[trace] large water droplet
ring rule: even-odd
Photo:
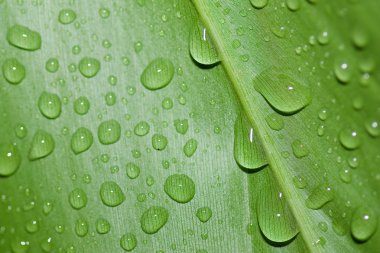
[[[254,131],[245,115],[239,115],[235,121],[234,130],[234,157],[236,162],[241,166],[247,169],[257,169],[262,167],[267,164],[267,162],[264,151],[259,140],[255,136]]]
[[[291,146],[292,146],[293,153],[295,157],[300,158],[307,156],[309,154],[309,150],[306,145],[301,142],[301,141],[297,139],[293,141]]]
[[[305,202],[306,206],[311,209],[319,209],[328,202],[333,200],[334,196],[334,194],[330,186],[323,184],[322,184],[313,189],[313,190]]]
[[[32,142],[29,152],[29,156],[28,156],[30,160],[34,160],[42,158],[47,156],[52,153],[55,147],[55,143],[53,138],[50,133],[47,132],[42,130],[37,130],[37,131],[34,136]]]
[[[61,111],[61,101],[57,94],[45,92],[42,92],[39,98],[38,103],[38,107],[40,111],[46,118],[53,119],[57,118],[60,115]]]
[[[168,143],[167,137],[163,136],[165,135],[158,134],[154,134],[152,137],[152,144],[153,148],[160,151],[165,149]]]
[[[22,159],[17,147],[9,144],[10,145],[1,145],[0,143],[0,176],[9,176],[16,172],[16,171],[19,167]]]
[[[99,71],[100,69],[100,63],[97,59],[88,57],[85,57],[81,59],[79,63],[79,70],[82,75],[88,78],[94,77]]]
[[[72,134],[71,143],[71,147],[74,153],[77,154],[78,154],[87,150],[92,146],[93,142],[93,136],[90,130],[84,127],[80,127],[82,128],[77,129],[73,135]]]
[[[208,221],[212,216],[212,210],[208,207],[200,207],[202,208],[198,208],[196,212],[196,215],[199,220],[204,223]]]
[[[71,206],[75,209],[79,209],[84,208],[87,204],[87,196],[85,192],[81,189],[79,188],[77,188],[70,192],[69,197],[69,202]]]
[[[100,194],[102,202],[106,205],[112,207],[118,206],[119,205],[125,200],[125,196],[122,190],[118,184],[112,181],[109,181],[102,183],[100,190]]]
[[[193,30],[190,35],[190,40],[189,45],[190,49],[190,53],[193,59],[197,62],[204,65],[211,65],[216,63],[220,61],[217,52],[211,39],[208,35],[205,27],[199,24],[194,26]]]
[[[86,115],[89,110],[90,106],[90,102],[89,101],[86,97],[82,96],[80,97],[74,101],[74,110],[77,114],[82,115]]]
[[[176,174],[169,176],[166,180],[164,186],[164,190],[169,196],[171,198],[177,202],[182,203],[186,203],[192,200],[195,194],[195,185],[192,179],[186,175],[182,174]]]
[[[192,138],[193,139],[189,139],[185,144],[183,149],[184,153],[187,157],[191,157],[195,152],[196,151],[198,146],[198,142],[197,140]]]
[[[15,25],[8,29],[7,35],[7,39],[10,44],[16,47],[27,50],[33,51],[39,49],[41,46],[41,37],[39,33],[35,31],[31,30],[27,27],[20,25]]]
[[[115,120],[109,120],[101,123],[98,128],[98,136],[99,140],[102,144],[107,145],[115,143],[120,139],[121,133],[121,127],[119,123]]]
[[[367,241],[375,232],[377,228],[377,223],[378,217],[374,211],[370,208],[366,207],[358,207],[360,208],[356,209],[352,216],[351,223],[351,231],[352,235],[356,240],[361,241]]]
[[[137,240],[135,235],[131,233],[127,233],[122,236],[120,240],[120,245],[124,250],[128,251],[132,251],[137,245]]]
[[[258,75],[253,81],[254,86],[257,91],[277,110],[287,114],[291,114],[296,112],[300,110],[306,106],[310,103],[312,98],[310,89],[307,85],[302,85],[297,81],[286,75],[281,73],[276,67],[271,67]]]
[[[169,217],[169,213],[167,209],[163,207],[157,206],[152,206],[144,212],[140,220],[142,230],[146,233],[149,234],[153,234],[159,231],[167,222]]]
[[[10,83],[13,84],[19,84],[25,77],[25,69],[24,65],[14,58],[10,58],[5,60],[2,66],[2,70],[4,78]]]
[[[267,123],[270,128],[276,131],[279,131],[283,129],[284,127],[284,122],[280,115],[276,113],[271,113],[273,114],[268,115],[265,119]]]
[[[149,133],[150,129],[150,125],[145,121],[141,121],[137,123],[134,129],[134,133],[138,136],[144,136]]]
[[[360,136],[358,132],[354,129],[348,127],[343,129],[342,129],[339,134],[339,140],[344,147],[350,150],[357,149],[360,145]]]
[[[162,58],[156,58],[148,64],[141,75],[141,82],[145,88],[152,90],[155,90],[160,89],[168,85],[172,79],[174,75],[174,68],[173,64],[170,60]]]
[[[138,177],[140,174],[140,167],[135,164],[130,162],[126,164],[126,171],[127,175],[130,179],[134,179]]]
[[[188,120],[186,119],[178,119],[174,120],[174,125],[177,132],[178,133],[185,135],[188,130],[189,125],[188,124]]]

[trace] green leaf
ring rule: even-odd
[[[136,0],[132,1],[0,1],[0,62],[1,66],[0,87],[0,252],[204,252],[377,252],[380,239],[378,226],[379,206],[379,97],[379,1],[372,0],[303,1],[299,0],[269,1]]]

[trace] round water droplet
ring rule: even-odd
[[[80,218],[76,221],[75,226],[75,232],[79,237],[83,237],[87,235],[88,231],[88,222],[84,218]]]
[[[162,58],[156,58],[155,60],[151,61],[148,65],[144,70],[141,76],[141,82],[145,88],[152,90],[155,90],[160,89],[168,85],[172,79],[174,75],[174,68],[173,64],[170,60]]]
[[[80,97],[74,101],[74,110],[77,114],[82,115],[84,115],[88,113],[90,107],[90,103],[88,99],[86,97],[82,96]]]
[[[375,232],[377,228],[377,223],[378,217],[372,209],[367,207],[358,207],[360,208],[356,209],[352,216],[351,221],[351,232],[353,237],[357,240],[363,242],[368,240]]]
[[[0,176],[9,176],[16,172],[20,165],[22,160],[21,155],[17,147],[9,144],[10,145],[1,145],[0,143]]]
[[[339,81],[344,84],[348,83],[352,78],[352,77],[354,70],[352,64],[346,59],[339,59],[335,61],[334,67],[334,71],[335,75],[338,80]]]
[[[286,3],[288,9],[292,11],[296,11],[300,9],[301,5],[301,4],[300,0],[287,0]]]
[[[135,235],[131,233],[127,233],[122,236],[120,240],[120,246],[126,251],[131,251],[136,248],[137,244],[137,240]]]
[[[260,9],[265,7],[268,3],[268,0],[250,0],[251,3],[253,7],[257,8],[255,9]]]
[[[330,39],[330,35],[328,31],[322,31],[318,36],[317,38],[318,42],[322,45],[324,45],[328,44]]]
[[[38,107],[40,111],[46,118],[53,119],[57,118],[61,113],[61,108],[62,104],[60,99],[57,94],[45,92],[42,92],[39,98],[38,103]]]
[[[52,153],[55,147],[55,143],[53,138],[50,133],[47,132],[42,130],[37,130],[37,131],[34,136],[32,142],[29,152],[29,156],[27,157],[31,160],[34,160],[42,158],[47,156]]]
[[[284,113],[291,114],[296,112],[307,106],[311,101],[311,91],[309,87],[301,84],[287,75],[283,74],[275,67],[271,67],[258,75],[253,81],[254,87],[275,109]]]
[[[44,253],[45,252],[50,252],[52,251],[54,247],[53,241],[54,240],[50,237],[43,239],[41,243],[40,242],[40,246]]]
[[[118,184],[112,181],[109,181],[102,183],[100,190],[100,194],[102,202],[106,205],[108,206],[113,207],[120,205],[125,200],[125,196],[122,190]]]
[[[169,217],[169,213],[167,209],[163,207],[157,206],[152,206],[144,212],[140,220],[142,230],[146,233],[149,234],[153,234],[158,232],[167,222]]]
[[[173,100],[170,98],[164,98],[163,102],[162,100],[162,105],[163,109],[168,110],[172,109],[173,107]]]
[[[27,27],[20,25],[15,25],[8,29],[7,35],[7,39],[10,44],[21,49],[33,51],[41,48],[41,37],[39,33],[35,31],[31,30]]]
[[[319,229],[324,232],[326,232],[328,230],[328,226],[326,222],[319,222],[318,225]]]
[[[93,136],[90,130],[86,128],[82,127],[78,129],[77,129],[73,135],[72,134],[71,143],[71,147],[74,153],[77,154],[78,154],[87,150],[92,146],[93,142]]]
[[[188,120],[186,119],[180,120],[182,119],[177,119],[175,120],[174,121],[174,125],[177,132],[178,133],[182,134],[186,134],[186,133],[188,130],[189,125],[188,124]]]
[[[116,101],[116,94],[113,92],[107,92],[105,96],[105,100],[107,105],[110,106],[115,105]]]
[[[282,118],[276,113],[271,113],[273,114],[268,115],[265,119],[267,123],[270,128],[276,131],[279,131],[283,129],[284,127],[284,122]]]
[[[102,144],[107,145],[115,143],[120,140],[121,132],[121,127],[119,123],[115,120],[109,120],[101,123],[98,128],[98,136],[99,140]]]
[[[88,78],[94,77],[99,71],[100,69],[100,63],[97,59],[88,57],[85,57],[81,59],[79,63],[79,70],[82,75]]]
[[[212,210],[208,207],[200,207],[202,208],[198,208],[196,212],[196,215],[199,220],[204,223],[208,221],[212,216]]]
[[[109,232],[110,230],[110,224],[107,220],[103,218],[99,218],[98,220],[97,218],[96,225],[96,231],[100,234],[105,234]]]
[[[366,120],[365,125],[366,130],[370,136],[376,137],[380,136],[380,120],[372,118],[368,120]]]
[[[190,157],[196,152],[198,145],[198,141],[192,138],[193,139],[189,139],[185,144],[183,150],[184,154],[188,157]]]
[[[102,7],[103,8],[100,8],[98,12],[100,17],[104,19],[108,18],[110,15],[110,10],[106,8]]]
[[[164,190],[168,195],[171,198],[177,202],[182,203],[186,203],[192,200],[195,194],[195,185],[192,179],[186,175],[182,174],[176,174],[169,176],[166,180],[164,186]]]
[[[339,172],[340,179],[345,183],[350,183],[352,180],[352,173],[350,169],[345,168],[341,168]]]
[[[140,174],[140,167],[135,164],[130,162],[131,163],[127,163],[126,167],[126,171],[127,175],[130,179],[134,179],[138,177]]]
[[[165,149],[168,143],[168,142],[167,138],[163,135],[159,134],[154,134],[152,137],[152,144],[153,148],[160,151]]]
[[[141,121],[138,123],[137,124],[134,129],[134,133],[138,136],[144,136],[149,133],[150,129],[150,125],[145,121]]]
[[[295,157],[300,158],[307,156],[309,153],[309,149],[299,140],[297,139],[292,142],[292,147],[293,153]]]
[[[25,125],[20,123],[21,124],[17,124],[15,128],[15,133],[17,137],[21,139],[25,138],[28,132],[28,131]]]
[[[308,208],[313,209],[319,209],[328,202],[333,200],[334,196],[334,194],[330,186],[329,186],[322,184],[313,189],[313,190],[307,199],[305,203]]]
[[[345,128],[341,130],[339,134],[339,140],[342,145],[346,148],[350,150],[357,149],[360,145],[360,137],[359,132],[351,128]]]
[[[25,253],[29,252],[30,242],[26,240],[21,239],[18,237],[13,237],[10,244],[12,252],[17,253]]]
[[[5,60],[2,66],[2,72],[4,77],[9,83],[14,84],[19,84],[25,77],[25,69],[24,65],[20,63],[17,59],[13,58],[11,58]]]
[[[39,229],[39,222],[36,220],[32,220],[28,221],[25,225],[25,230],[30,233],[34,233],[38,231]]]
[[[369,34],[362,28],[357,26],[357,27],[354,28],[352,34],[352,41],[355,46],[360,49],[362,49],[368,46],[369,42]]]
[[[69,202],[70,204],[73,208],[78,210],[85,207],[87,204],[87,196],[85,192],[81,189],[79,188],[77,188],[70,192],[69,197]]]
[[[64,9],[60,11],[58,15],[58,21],[62,24],[69,24],[73,22],[76,18],[76,12],[71,9]]]
[[[53,73],[57,72],[59,68],[59,64],[58,59],[54,58],[49,58],[46,62],[45,67],[47,71]]]

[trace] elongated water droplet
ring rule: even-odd
[[[85,57],[81,59],[79,63],[79,70],[82,75],[88,78],[94,77],[99,71],[100,69],[100,63],[97,59],[89,57]]]
[[[191,157],[196,151],[198,146],[198,141],[192,138],[193,139],[189,139],[185,144],[183,149],[184,153],[187,157]]]
[[[174,68],[173,64],[170,60],[162,58],[156,58],[148,64],[141,75],[141,82],[144,87],[150,90],[155,90],[163,88],[169,84],[172,79],[174,75]]]
[[[71,206],[75,209],[79,209],[84,208],[87,204],[87,196],[85,192],[81,189],[79,188],[77,188],[70,192],[69,197],[69,202]]]
[[[20,25],[15,25],[8,29],[7,35],[7,39],[10,44],[16,47],[26,50],[34,51],[35,50],[40,49],[41,45],[41,37],[39,33],[35,31],[31,30],[27,27]]]
[[[268,3],[268,0],[250,0],[251,3],[253,7],[257,8],[255,9],[260,9],[265,7]]]
[[[22,139],[26,137],[28,132],[28,131],[25,125],[21,123],[19,124],[17,124],[15,128],[15,133],[18,138]]]
[[[134,129],[134,133],[138,136],[144,136],[149,133],[150,129],[150,125],[145,121],[139,121],[141,122],[137,123]]]
[[[301,142],[301,141],[297,139],[292,142],[292,147],[293,153],[295,157],[300,158],[307,156],[309,154],[309,150],[306,145]]]
[[[93,136],[90,130],[84,127],[80,127],[82,128],[77,129],[73,135],[72,134],[71,143],[71,147],[74,153],[77,154],[78,154],[87,150],[92,146],[93,142]]]
[[[268,102],[272,106],[277,110],[287,114],[291,114],[296,112],[307,106],[311,102],[311,98],[312,98],[310,89],[307,85],[302,85],[297,81],[286,75],[281,73],[282,72],[275,67],[271,67],[259,74],[253,81],[254,87]]]
[[[311,209],[319,209],[324,205],[330,201],[332,201],[334,197],[334,195],[333,191],[330,186],[323,184],[322,184],[313,189],[313,190],[305,202],[306,206]]]
[[[179,203],[186,203],[192,200],[195,194],[195,185],[192,179],[186,175],[182,174],[176,174],[169,176],[166,180],[164,186],[164,190],[168,195],[168,196],[174,200]]]
[[[57,94],[45,92],[42,92],[39,98],[38,103],[38,107],[40,111],[46,118],[53,119],[57,118],[61,113],[61,108],[62,104],[60,99]]]
[[[82,96],[80,97],[74,101],[74,110],[77,114],[82,115],[86,115],[89,110],[90,106],[90,102],[89,101],[86,97]]]
[[[200,207],[202,208],[198,208],[196,212],[196,215],[199,220],[204,223],[208,221],[212,216],[212,210],[208,207]]]
[[[58,17],[58,21],[62,24],[69,24],[73,22],[76,18],[76,12],[71,9],[64,9],[60,11]]]
[[[131,163],[127,163],[126,167],[126,171],[127,175],[130,179],[134,179],[138,177],[140,174],[140,167],[135,164],[130,162]]]
[[[377,223],[378,217],[372,209],[367,207],[358,207],[360,208],[356,209],[352,216],[351,223],[351,232],[353,237],[357,240],[363,242],[363,241],[367,241],[375,232],[377,228]]]
[[[53,138],[50,133],[47,132],[42,130],[37,130],[37,131],[34,136],[32,142],[29,152],[29,156],[28,156],[30,160],[34,160],[42,158],[47,156],[52,153],[55,147],[55,143]]]
[[[154,134],[152,137],[152,144],[153,148],[160,151],[165,149],[168,143],[168,142],[167,138],[163,135],[159,134]]]
[[[107,145],[115,143],[120,140],[121,132],[121,127],[119,123],[115,120],[109,120],[101,123],[98,128],[98,136],[99,140],[102,144]]]
[[[204,65],[211,65],[216,63],[220,61],[215,47],[211,39],[208,35],[207,30],[203,25],[199,24],[193,27],[193,29],[190,35],[190,40],[189,45],[190,49],[190,53],[193,59],[197,62]]]
[[[75,230],[76,234],[80,237],[83,237],[87,235],[88,231],[88,224],[87,220],[83,218],[80,218],[76,221],[75,226]]]
[[[350,150],[356,149],[360,146],[361,140],[360,142],[360,137],[359,133],[355,129],[347,127],[347,128],[342,129],[339,134],[339,140],[342,145],[346,148]]]
[[[284,122],[280,115],[276,113],[271,113],[273,114],[268,115],[265,119],[267,123],[270,128],[276,131],[279,131],[283,129],[284,127]]]
[[[110,227],[111,227],[109,222],[105,219],[103,218],[99,218],[98,220],[97,218],[96,225],[96,231],[100,234],[105,234],[109,232],[110,231]]]
[[[259,140],[256,139],[254,131],[245,115],[239,115],[235,121],[234,130],[234,157],[236,162],[241,166],[247,169],[257,169],[267,164],[267,162],[264,151]]]
[[[114,207],[120,205],[125,200],[125,196],[122,190],[118,184],[112,181],[109,181],[102,183],[100,190],[100,194],[102,202],[106,205],[112,207]]]
[[[126,251],[131,251],[135,249],[137,245],[137,240],[135,235],[131,233],[127,233],[122,236],[120,240],[120,246]]]
[[[14,58],[10,58],[10,59],[5,60],[2,66],[2,72],[4,77],[9,83],[14,84],[19,84],[25,77],[25,69],[24,65]]]
[[[0,143],[0,176],[9,176],[16,172],[20,165],[22,160],[21,155],[17,147],[13,145],[7,144],[9,145],[1,145]]]
[[[299,231],[296,226],[296,222],[282,192],[278,190],[277,186],[274,183],[270,176],[268,170],[264,170],[264,173],[268,173],[265,177],[262,178],[266,181],[262,185],[265,189],[261,189],[261,193],[257,200],[257,209],[258,221],[260,229],[266,238],[274,242],[285,242],[290,240],[296,236]]]
[[[186,119],[178,119],[174,120],[174,125],[177,132],[178,133],[185,135],[188,130],[189,125],[188,124],[188,120]]]
[[[159,231],[167,222],[169,217],[169,213],[167,209],[163,207],[157,206],[152,206],[144,212],[140,220],[142,230],[146,233],[149,234],[153,234]]]

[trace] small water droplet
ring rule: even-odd
[[[141,121],[137,123],[134,129],[134,133],[138,136],[144,136],[148,134],[150,130],[150,125],[145,121]]]
[[[313,190],[305,202],[306,206],[311,209],[319,209],[328,202],[333,200],[334,196],[334,194],[330,186],[323,184],[322,184],[313,189]]]
[[[309,150],[306,145],[301,142],[301,141],[297,139],[293,141],[291,146],[292,146],[293,153],[295,157],[300,158],[307,156],[309,154]]]
[[[1,145],[0,143],[0,176],[9,176],[16,172],[20,165],[22,160],[21,155],[17,147],[9,144],[10,145]]]
[[[350,61],[347,60],[349,59],[337,59],[335,62],[334,67],[334,71],[335,75],[338,80],[339,81],[344,84],[348,83],[352,78],[353,72],[354,70],[352,65]]]
[[[70,204],[73,208],[78,210],[84,208],[87,204],[87,196],[85,192],[81,189],[79,188],[77,188],[70,192],[69,197],[69,202]]]
[[[87,150],[92,146],[93,142],[93,136],[90,130],[84,127],[80,127],[82,128],[77,129],[73,135],[72,134],[71,143],[71,147],[74,153],[77,154],[78,154]]]
[[[260,9],[265,7],[268,3],[268,0],[250,0],[251,3],[253,7],[257,8],[255,9]]]
[[[345,183],[350,183],[352,180],[352,173],[350,169],[346,168],[341,168],[339,171],[339,175],[341,180]]]
[[[97,59],[89,57],[85,57],[81,59],[78,66],[79,66],[79,70],[81,74],[85,77],[89,78],[93,77],[99,72],[100,68],[100,63]]]
[[[199,220],[204,223],[208,221],[212,216],[212,210],[208,207],[200,207],[202,208],[198,208],[196,212],[196,215]]]
[[[40,111],[46,118],[50,119],[54,119],[58,117],[61,113],[61,109],[62,105],[61,100],[58,96],[57,94],[47,92],[43,91],[39,97],[38,102],[38,107]]]
[[[25,77],[25,69],[24,65],[14,58],[10,58],[5,60],[2,66],[2,72],[4,77],[9,83],[14,84],[19,84]]]
[[[59,68],[59,62],[57,58],[50,58],[46,61],[45,68],[48,72],[53,73],[57,72]]]
[[[287,0],[286,3],[287,8],[292,11],[296,11],[300,9],[301,5],[301,4],[300,0]]]
[[[107,181],[101,184],[100,193],[101,199],[104,204],[108,206],[113,207],[120,205],[125,200],[125,196],[120,187],[116,182],[111,181]]]
[[[32,51],[36,50],[41,48],[41,37],[39,33],[35,31],[31,30],[27,27],[20,25],[15,25],[8,29],[7,35],[7,39],[10,44],[21,49]]]
[[[101,143],[105,145],[107,145],[115,143],[120,140],[121,132],[121,127],[119,123],[115,120],[109,120],[101,123],[98,128],[98,138]]]
[[[154,134],[152,137],[152,144],[153,148],[160,151],[165,149],[168,143],[167,137],[163,136],[165,135],[158,134]]]
[[[130,179],[134,179],[137,178],[140,174],[140,170],[141,170],[139,166],[133,163],[130,162],[126,164],[126,171],[127,175]]]
[[[195,194],[195,185],[192,179],[186,175],[182,174],[173,174],[166,179],[164,186],[164,190],[168,195],[168,196],[174,200],[179,203],[186,203],[192,200]]]
[[[79,218],[75,223],[75,234],[76,232],[77,236],[82,237],[86,236],[88,232],[88,224],[87,220],[83,218]]]
[[[294,176],[293,179],[293,183],[295,186],[296,187],[299,189],[304,189],[307,185],[307,183],[305,179],[301,176]]]
[[[50,133],[47,132],[42,130],[37,130],[33,138],[31,146],[29,152],[29,156],[27,157],[31,160],[36,160],[47,156],[52,153],[55,147],[55,143],[53,138]]]
[[[109,222],[107,222],[109,221],[103,218],[99,218],[98,220],[97,218],[96,225],[96,231],[100,234],[106,234],[110,231],[110,227],[111,227]]]
[[[120,246],[126,251],[131,251],[135,249],[137,245],[137,241],[136,236],[132,233],[127,233],[122,236],[120,240]]]
[[[80,97],[74,101],[74,110],[77,114],[82,115],[84,115],[88,113],[90,107],[90,103],[87,97],[82,96]]]
[[[188,120],[186,119],[178,119],[174,120],[174,126],[178,134],[179,133],[185,135],[188,130],[189,125],[188,124]]]
[[[188,140],[185,144],[183,148],[183,150],[184,154],[188,157],[190,157],[196,152],[198,145],[198,141],[195,139],[192,138]]]
[[[347,127],[343,129],[342,129],[339,134],[339,140],[342,145],[346,148],[350,150],[357,149],[360,145],[361,141],[360,140],[360,136],[359,132],[352,128]]]
[[[280,115],[276,113],[271,113],[273,114],[268,115],[265,119],[267,123],[270,128],[276,131],[279,131],[283,129],[284,127],[284,122]]]
[[[152,206],[144,212],[140,220],[142,230],[146,233],[149,234],[153,234],[158,232],[167,222],[169,217],[169,213],[167,209],[163,207],[157,206]]]
[[[141,82],[145,88],[149,89],[150,90],[155,90],[163,88],[168,85],[173,78],[174,74],[174,68],[173,64],[170,60],[162,58],[156,58],[148,64],[141,75]]]
[[[73,22],[76,18],[77,17],[75,11],[74,11],[71,9],[63,9],[59,12],[58,17],[58,21],[62,24],[69,24]]]
[[[368,134],[373,137],[377,137],[380,136],[380,120],[373,118],[371,118],[365,121],[365,127]]]

